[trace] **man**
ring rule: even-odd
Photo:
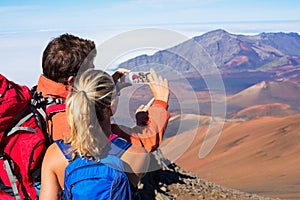
[[[50,96],[61,101],[65,101],[70,91],[75,77],[84,71],[90,68],[94,68],[93,62],[97,52],[94,42],[90,40],[81,38],[70,34],[64,34],[53,39],[47,46],[43,53],[42,64],[43,74],[40,76],[37,87],[37,92],[41,92],[44,97]],[[140,108],[146,115],[137,114],[137,121],[138,126],[133,129],[122,127],[116,125],[112,126],[113,132],[118,135],[135,144],[142,146],[148,151],[154,151],[159,145],[162,140],[163,133],[166,127],[169,118],[169,114],[166,109],[169,95],[169,87],[161,87],[160,91],[157,91],[154,95],[156,98],[148,113],[148,108]],[[55,111],[55,113],[50,117],[48,127],[48,132],[54,141],[55,140],[64,138],[70,131],[67,121],[64,104],[62,104],[61,108]],[[123,76],[126,71],[127,70],[121,69],[112,75],[115,83]],[[157,92],[159,97],[157,99]],[[138,116],[143,116],[142,118]]]
[[[42,64],[43,74],[39,78],[37,88],[37,92],[41,92],[44,97],[50,96],[55,99],[65,100],[71,89],[71,86],[74,78],[80,71],[84,71],[90,68],[93,68],[93,61],[96,55],[96,50],[95,43],[90,40],[84,39],[68,34],[64,34],[52,40],[47,46],[43,53],[42,60]],[[49,121],[48,133],[52,138],[54,140],[60,139],[67,135],[69,131],[67,120],[64,107],[59,112],[55,113]]]

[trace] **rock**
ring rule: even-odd
[[[164,192],[168,191],[166,190],[168,189],[164,186],[160,187],[160,190]]]

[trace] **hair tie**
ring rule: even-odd
[[[81,93],[83,93],[83,94],[87,99],[88,97],[86,91],[82,90],[78,91],[78,94]]]

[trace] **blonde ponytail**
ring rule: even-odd
[[[105,72],[98,70],[88,70],[75,80],[72,92],[67,101],[66,107],[67,115],[70,127],[70,133],[66,141],[71,144],[72,151],[76,153],[79,156],[86,156],[95,159],[99,159],[102,151],[108,141],[106,136],[103,132],[98,120],[107,119],[108,115],[105,111],[111,103],[114,92],[114,84],[112,78]]]

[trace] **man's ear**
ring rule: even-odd
[[[108,111],[110,116],[113,116],[114,114],[112,108],[112,106],[110,104],[108,107],[107,105],[107,109]]]
[[[74,78],[75,80],[74,76],[69,76],[67,80],[69,86],[72,86],[74,82]]]

